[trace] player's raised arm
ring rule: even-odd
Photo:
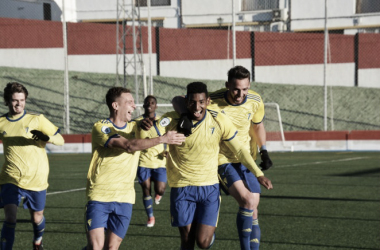
[[[230,149],[238,158],[243,164],[245,166],[257,177],[261,185],[268,189],[273,189],[273,186],[270,180],[264,176],[263,172],[259,169],[249,153],[246,149],[242,147],[240,141],[235,137],[229,141],[225,141],[226,144]]]
[[[176,145],[180,145],[184,142],[186,137],[182,134],[175,131],[169,131],[162,136],[154,138],[148,139],[127,139],[123,137],[118,135],[111,138],[107,145],[110,148],[120,148],[126,150],[129,154],[136,151],[140,151],[163,143]]]

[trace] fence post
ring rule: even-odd
[[[250,32],[250,37],[251,53],[251,81],[255,81],[255,34],[252,30],[252,32]]]
[[[155,27],[155,32],[156,48],[156,56],[157,72],[157,76],[160,76],[160,38],[159,38],[160,36],[159,27]]]
[[[356,33],[354,39],[354,53],[355,73],[354,71],[355,76],[353,77],[355,77],[354,81],[355,87],[357,87],[359,86],[358,79],[358,73],[359,67],[358,69],[359,52],[359,33]]]

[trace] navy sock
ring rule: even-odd
[[[241,207],[239,207],[239,209],[236,220],[237,228],[239,236],[240,243],[241,249],[246,249],[246,250],[250,249],[250,237],[252,229],[252,223],[253,217],[252,219],[253,214],[253,210],[246,209]]]
[[[4,222],[3,225],[1,232],[1,249],[4,250],[12,250],[13,245],[15,237],[15,231],[16,223],[14,223]]]
[[[152,196],[145,196],[143,199],[144,206],[147,214],[149,218],[152,217],[153,217],[153,201]]]
[[[36,223],[32,222],[33,226],[34,236],[34,242],[38,241],[42,238],[45,228],[45,217],[43,216],[42,220],[38,223]]]
[[[261,235],[261,231],[259,226],[258,219],[253,219],[252,226],[252,230],[250,238],[250,249],[253,250],[258,250],[259,248]]]

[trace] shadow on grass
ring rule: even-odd
[[[347,173],[339,174],[330,175],[330,176],[334,176],[347,177],[362,176],[371,177],[371,174],[373,178],[374,177],[379,177],[379,175],[373,175],[374,174],[379,174],[380,172],[380,168],[372,168],[374,169],[370,169],[364,170],[351,172]]]

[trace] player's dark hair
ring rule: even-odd
[[[4,94],[3,96],[5,105],[8,106],[14,93],[24,93],[25,97],[26,100],[28,96],[28,92],[27,90],[22,84],[15,82],[9,82],[4,89]]]
[[[193,82],[187,85],[187,96],[191,95],[189,94],[205,93],[207,98],[208,97],[209,97],[208,93],[207,86],[205,83],[201,82]]]
[[[152,95],[149,95],[145,97],[144,102],[144,103],[150,98],[154,99],[156,102],[157,104],[157,100],[156,97]]]
[[[123,87],[113,87],[109,89],[106,95],[106,103],[111,113],[113,111],[112,104],[112,103],[116,101],[116,99],[122,95],[124,93],[130,93],[132,92],[128,89]]]
[[[250,82],[250,73],[245,67],[241,66],[236,66],[232,68],[228,71],[228,82],[232,82],[236,79],[241,80],[247,78],[248,78]]]

